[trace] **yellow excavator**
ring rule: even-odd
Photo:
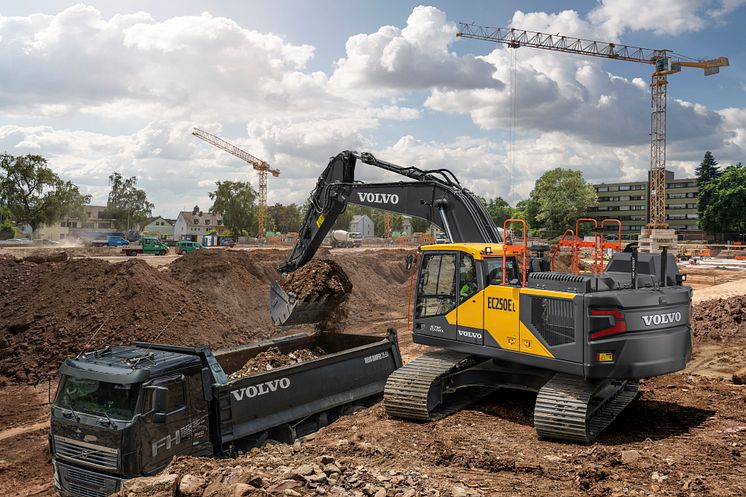
[[[501,229],[496,227],[481,203],[448,169],[427,170],[400,166],[376,159],[372,154],[345,151],[332,158],[316,184],[298,240],[287,261],[277,269],[284,276],[308,263],[348,202],[422,218],[440,227],[452,243],[420,246],[416,263],[412,327],[413,341],[440,349],[418,357],[390,375],[385,388],[384,407],[389,416],[425,421],[446,415],[503,387],[537,391],[534,426],[540,436],[578,442],[592,442],[636,396],[639,379],[667,374],[683,369],[691,356],[692,339],[690,321],[691,289],[684,285],[672,254],[614,253],[604,269],[597,263],[592,274],[554,272],[549,257],[528,257],[525,223],[510,219]],[[284,291],[276,281],[271,288],[270,309],[275,324],[282,325],[321,321],[341,302],[333,300],[306,301]],[[355,167],[361,162],[407,178],[401,182],[366,183],[355,180]],[[503,238],[508,225],[519,224],[522,243],[506,243]],[[573,240],[572,248],[575,259],[581,247],[591,245],[595,254],[604,243]]]

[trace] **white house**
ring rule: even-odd
[[[178,216],[174,225],[174,240],[183,240],[188,239],[194,241],[202,241],[202,236],[213,230],[219,234],[224,234],[227,230],[223,224],[222,215],[196,210],[192,211],[181,211]]]
[[[370,238],[374,237],[374,224],[372,220],[366,215],[354,215],[350,224],[349,232],[356,232],[361,233],[363,238]]]
[[[162,240],[166,241],[175,239],[175,232],[174,228],[175,220],[170,220],[159,216],[150,218],[146,221],[143,230],[143,234],[151,236],[157,236]]]

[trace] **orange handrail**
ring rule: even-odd
[[[571,260],[572,262],[574,247],[574,239],[575,235],[572,229],[568,228],[563,234],[551,256],[550,263],[550,270],[553,271],[555,266],[554,262],[555,256],[559,250],[563,246],[567,246],[571,247]],[[565,240],[568,233],[570,234],[570,240]]]
[[[508,231],[507,226],[512,223],[521,223],[523,230],[523,245],[508,245],[506,242],[503,246],[503,262],[502,266],[503,272],[502,284],[507,286],[507,270],[506,272],[507,254],[508,250],[522,252],[523,256],[522,261],[522,286],[526,287],[527,275],[527,269],[526,265],[527,253],[527,226],[525,221],[520,219],[506,219],[503,227],[506,239],[507,241],[507,233]]]
[[[618,219],[607,218],[601,222],[601,242],[600,247],[601,249],[600,266],[599,272],[603,272],[604,266],[603,249],[607,248],[621,252],[622,236],[622,222]],[[610,223],[616,223],[618,228],[617,231],[617,238],[616,242],[605,242],[605,227],[607,222]]]
[[[594,263],[593,267],[594,275],[598,272],[598,247],[599,243],[598,222],[595,218],[580,218],[576,220],[575,232],[574,255],[572,263],[573,263],[573,272],[577,274],[579,273],[579,267],[580,247],[593,247]],[[580,241],[579,236],[579,228],[582,223],[593,223],[594,235],[594,241],[590,242]]]

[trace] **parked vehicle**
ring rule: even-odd
[[[160,255],[166,255],[169,251],[168,246],[156,237],[143,237],[141,243],[125,246],[121,251],[128,256],[136,256],[137,254]]]
[[[352,247],[360,247],[362,244],[362,233],[350,232],[343,230],[333,230],[330,235],[332,247],[336,248],[345,247],[351,248]]]
[[[204,249],[202,245],[196,242],[192,241],[179,241],[176,245],[175,250],[177,254],[185,254],[191,252],[195,250],[199,250]]]
[[[213,352],[206,348],[194,348],[136,342],[132,345],[109,347],[65,360],[60,369],[61,379],[51,411],[50,449],[52,456],[55,489],[63,496],[105,496],[117,491],[125,479],[157,473],[176,456],[232,455],[271,440],[287,443],[316,430],[343,415],[380,400],[387,377],[402,364],[395,331],[391,329],[387,338],[352,334],[298,334],[269,341]],[[250,359],[274,346],[285,354],[302,348],[313,349],[318,346],[328,353],[316,359],[237,378],[229,378]]]
[[[97,247],[102,247],[106,246],[111,247],[116,247],[129,245],[129,241],[123,237],[119,235],[109,235],[104,239],[93,240],[90,245]]]
[[[28,239],[22,239],[14,238],[0,241],[0,246],[8,246],[13,247],[20,246],[18,247],[24,246],[28,246],[32,245],[32,241]]]

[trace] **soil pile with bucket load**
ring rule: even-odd
[[[229,379],[235,379],[260,374],[277,368],[309,361],[316,359],[326,354],[324,350],[317,346],[313,350],[307,349],[300,349],[284,354],[277,347],[272,347],[252,358],[244,364],[241,369],[230,374]]]
[[[692,323],[696,342],[720,342],[746,338],[746,296],[738,296],[725,299],[718,299],[705,301],[693,306]]]
[[[272,324],[268,309],[269,284],[279,276],[274,268],[287,259],[289,250],[206,250],[193,252],[160,269],[151,266],[143,259],[121,258],[123,262],[111,263],[105,260],[86,258],[65,260],[61,257],[26,260],[0,254],[0,376],[13,381],[36,381],[42,374],[55,371],[64,359],[80,352],[138,340],[192,346],[222,347],[243,344],[299,330],[279,329]],[[375,325],[375,320],[387,317],[400,318],[406,315],[407,275],[404,264],[405,250],[369,251],[335,256],[339,263],[324,264],[324,271],[314,273],[312,285],[350,290],[354,284],[355,291],[349,294],[348,304],[356,311],[347,318],[348,331],[383,332],[385,325]],[[317,264],[315,260],[303,268],[310,273]],[[327,274],[331,283],[325,283],[320,274]]]
[[[279,281],[280,285],[286,292],[295,294],[299,298],[303,299],[318,298],[325,296],[331,296],[341,298],[352,292],[352,283],[342,267],[335,261],[327,259],[314,259],[299,269]]]

